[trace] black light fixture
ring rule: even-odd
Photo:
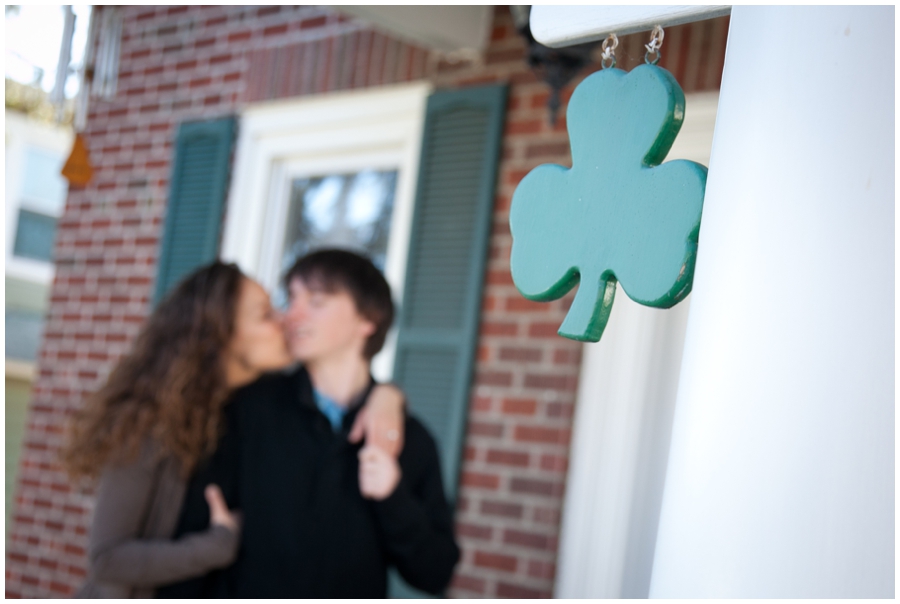
[[[526,40],[528,54],[527,63],[542,81],[549,85],[551,92],[548,102],[550,122],[554,126],[560,105],[559,93],[584,67],[592,62],[592,53],[597,43],[587,43],[555,49],[545,46],[536,41],[531,33],[529,20],[531,5],[509,6],[516,29]]]

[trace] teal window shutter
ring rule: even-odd
[[[223,209],[228,182],[232,147],[235,129],[235,118],[230,117],[211,121],[181,123],[177,134],[163,238],[160,253],[154,303],[158,303],[169,290],[192,271],[202,265],[213,261],[218,254]]]
[[[483,281],[490,233],[498,162],[500,154],[507,92],[505,84],[434,93],[428,100],[403,300],[399,314],[394,379],[405,391],[412,412],[425,424],[437,441],[446,493],[451,504],[455,503],[477,342]],[[391,597],[422,597],[426,594],[409,589],[395,573],[391,578]]]

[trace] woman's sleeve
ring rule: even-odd
[[[155,587],[204,574],[213,569],[227,566],[233,562],[237,554],[239,535],[222,526],[212,526],[206,531],[188,534],[176,540],[140,539],[141,526],[148,512],[154,493],[154,475],[159,465],[147,463],[145,455],[133,464],[108,467],[100,479],[89,545],[89,556],[92,575],[98,582],[144,587]]]

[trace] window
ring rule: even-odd
[[[414,83],[361,91],[345,92],[295,100],[262,103],[246,110],[241,117],[234,172],[228,201],[221,257],[237,263],[272,292],[275,304],[283,304],[286,296],[280,285],[280,278],[298,256],[318,247],[332,246],[350,248],[366,253],[383,270],[397,304],[402,299],[425,107],[430,88],[428,83]],[[373,359],[373,374],[379,381],[391,378],[396,336],[392,330],[381,353]]]
[[[14,247],[14,255],[21,257],[48,262],[52,262],[52,248],[57,219],[53,217],[20,208],[19,212]]]
[[[334,247],[357,250],[367,256],[383,271],[385,267],[398,170],[377,170],[365,169],[355,173],[295,178],[290,184],[288,217],[285,226],[285,236],[282,248],[279,274],[284,274],[298,258],[317,248]],[[278,291],[276,303],[283,304],[285,292],[282,286]]]
[[[52,249],[56,228],[57,218],[62,212],[67,190],[66,182],[60,174],[64,159],[60,154],[37,148],[31,147],[25,149],[20,191],[19,208],[16,223],[13,251],[14,256],[50,263],[52,259]]]

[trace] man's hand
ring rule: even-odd
[[[380,501],[391,495],[397,486],[401,477],[401,470],[395,458],[377,446],[368,445],[359,450],[359,484],[362,495],[366,498]]]
[[[204,494],[210,509],[210,526],[218,525],[223,526],[233,532],[238,532],[239,528],[239,517],[237,513],[231,512],[228,508],[221,490],[217,485],[211,484],[206,487]]]
[[[359,442],[365,437],[367,445],[372,445],[380,448],[394,458],[398,457],[403,446],[404,402],[405,398],[401,390],[391,384],[379,384],[374,387],[366,402],[357,415],[353,426],[347,439],[353,443]]]

